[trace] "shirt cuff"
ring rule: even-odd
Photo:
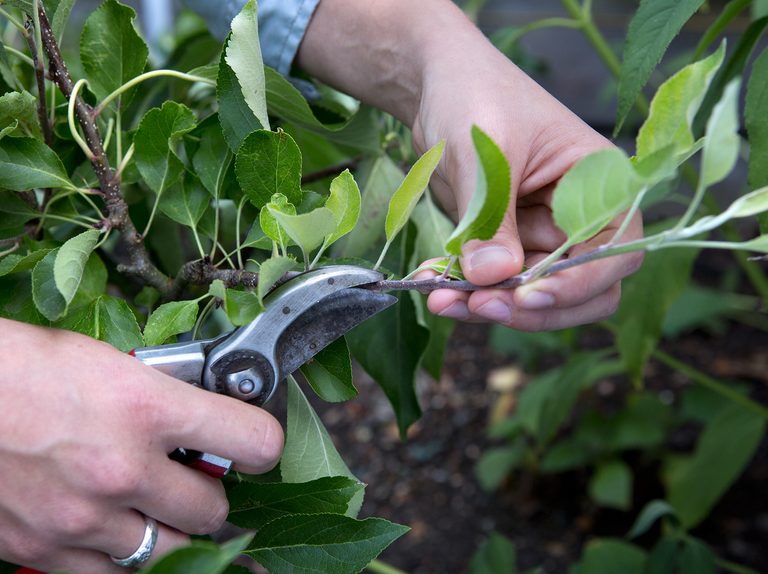
[[[299,46],[309,24],[311,18],[320,0],[262,0],[258,5],[258,13],[260,44],[264,63],[284,75],[288,77]],[[213,35],[223,40],[229,32],[232,20],[241,10],[247,0],[225,0],[221,1],[203,0],[185,0],[185,4],[198,13],[205,19]]]

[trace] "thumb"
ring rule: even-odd
[[[461,267],[464,274],[469,281],[478,285],[492,285],[514,276],[522,271],[524,262],[524,255],[518,233],[514,204],[512,204],[505,215],[501,225],[492,239],[486,241],[474,240],[467,242],[462,249]]]

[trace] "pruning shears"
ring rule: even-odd
[[[209,391],[227,395],[261,407],[272,398],[280,382],[330,344],[364,321],[394,304],[398,300],[394,296],[367,288],[383,279],[382,273],[355,266],[340,265],[321,268],[298,275],[281,284],[264,298],[265,310],[250,323],[217,338],[135,349],[131,354],[146,364],[176,378]],[[207,453],[178,448],[170,457],[216,477],[222,477],[231,469],[232,461]]]

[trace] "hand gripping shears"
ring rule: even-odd
[[[397,302],[397,297],[367,288],[383,279],[382,273],[359,267],[341,265],[317,269],[293,277],[277,287],[264,298],[265,310],[250,323],[215,339],[186,342],[136,349],[130,353],[146,364],[174,377],[213,392],[224,394],[261,407],[272,398],[279,383],[331,343],[367,319]],[[223,477],[230,469],[233,462],[215,455],[179,448],[171,454],[172,458],[216,477]]]

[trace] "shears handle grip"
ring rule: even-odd
[[[202,388],[200,382],[205,362],[205,347],[211,341],[195,341],[191,342],[135,349],[130,354],[150,366],[168,375]],[[172,459],[216,478],[222,478],[228,473],[234,462],[219,456],[188,449],[178,448],[168,456]]]

